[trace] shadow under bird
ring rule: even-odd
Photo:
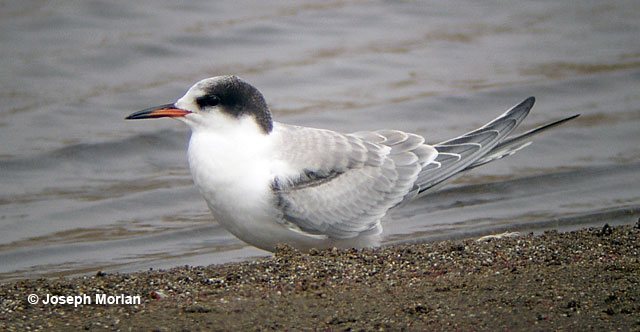
[[[531,136],[572,119],[577,115],[547,124],[514,137],[508,136],[528,114],[536,99],[530,97],[482,127],[460,136],[434,145],[428,145],[422,136],[395,130],[364,131],[346,134],[329,130],[290,125],[273,121],[265,99],[258,89],[236,76],[219,76],[199,81],[174,103],[146,109],[129,115],[126,119],[175,118],[188,125],[192,132],[188,149],[188,161],[194,182],[206,201],[216,221],[243,242],[271,252],[281,242],[301,250],[313,248],[359,248],[379,245],[382,231],[381,220],[390,209],[435,190],[466,171],[512,154],[530,144]]]

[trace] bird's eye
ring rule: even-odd
[[[211,107],[216,106],[220,103],[220,99],[218,96],[214,95],[205,95],[196,99],[196,101],[200,108]]]

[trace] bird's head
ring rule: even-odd
[[[126,119],[143,119],[169,117],[183,121],[195,131],[202,128],[213,129],[236,124],[245,121],[254,121],[258,128],[265,134],[270,133],[273,127],[273,123],[270,111],[263,96],[258,89],[236,76],[218,76],[201,80],[195,84],[179,99],[174,103],[148,108],[129,115]]]

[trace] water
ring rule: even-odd
[[[0,97],[3,101],[0,110],[0,280],[79,274],[230,262],[267,254],[242,244],[213,221],[191,181],[186,162],[187,127],[172,120],[124,121],[124,116],[142,108],[174,101],[194,82],[213,75],[238,74],[258,87],[265,95],[278,121],[345,131],[387,128],[416,132],[433,144],[478,127],[532,94],[539,100],[522,129],[578,113],[583,116],[537,138],[532,146],[512,157],[475,170],[438,195],[431,195],[397,210],[385,228],[385,243],[467,237],[507,231],[568,230],[599,225],[634,223],[640,215],[640,93],[640,3],[634,1],[523,2],[511,7],[500,1],[455,0],[446,2],[414,1],[269,1],[112,2],[106,1],[7,2],[0,10]]]

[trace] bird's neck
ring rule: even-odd
[[[271,137],[258,128],[255,122],[248,122],[207,130],[192,130],[192,135],[189,143],[188,158],[193,180],[214,210],[214,205],[230,205],[235,204],[239,201],[261,200],[263,198],[247,196],[254,195],[263,197],[269,194],[273,177],[271,170],[271,161],[269,154],[271,150]]]

